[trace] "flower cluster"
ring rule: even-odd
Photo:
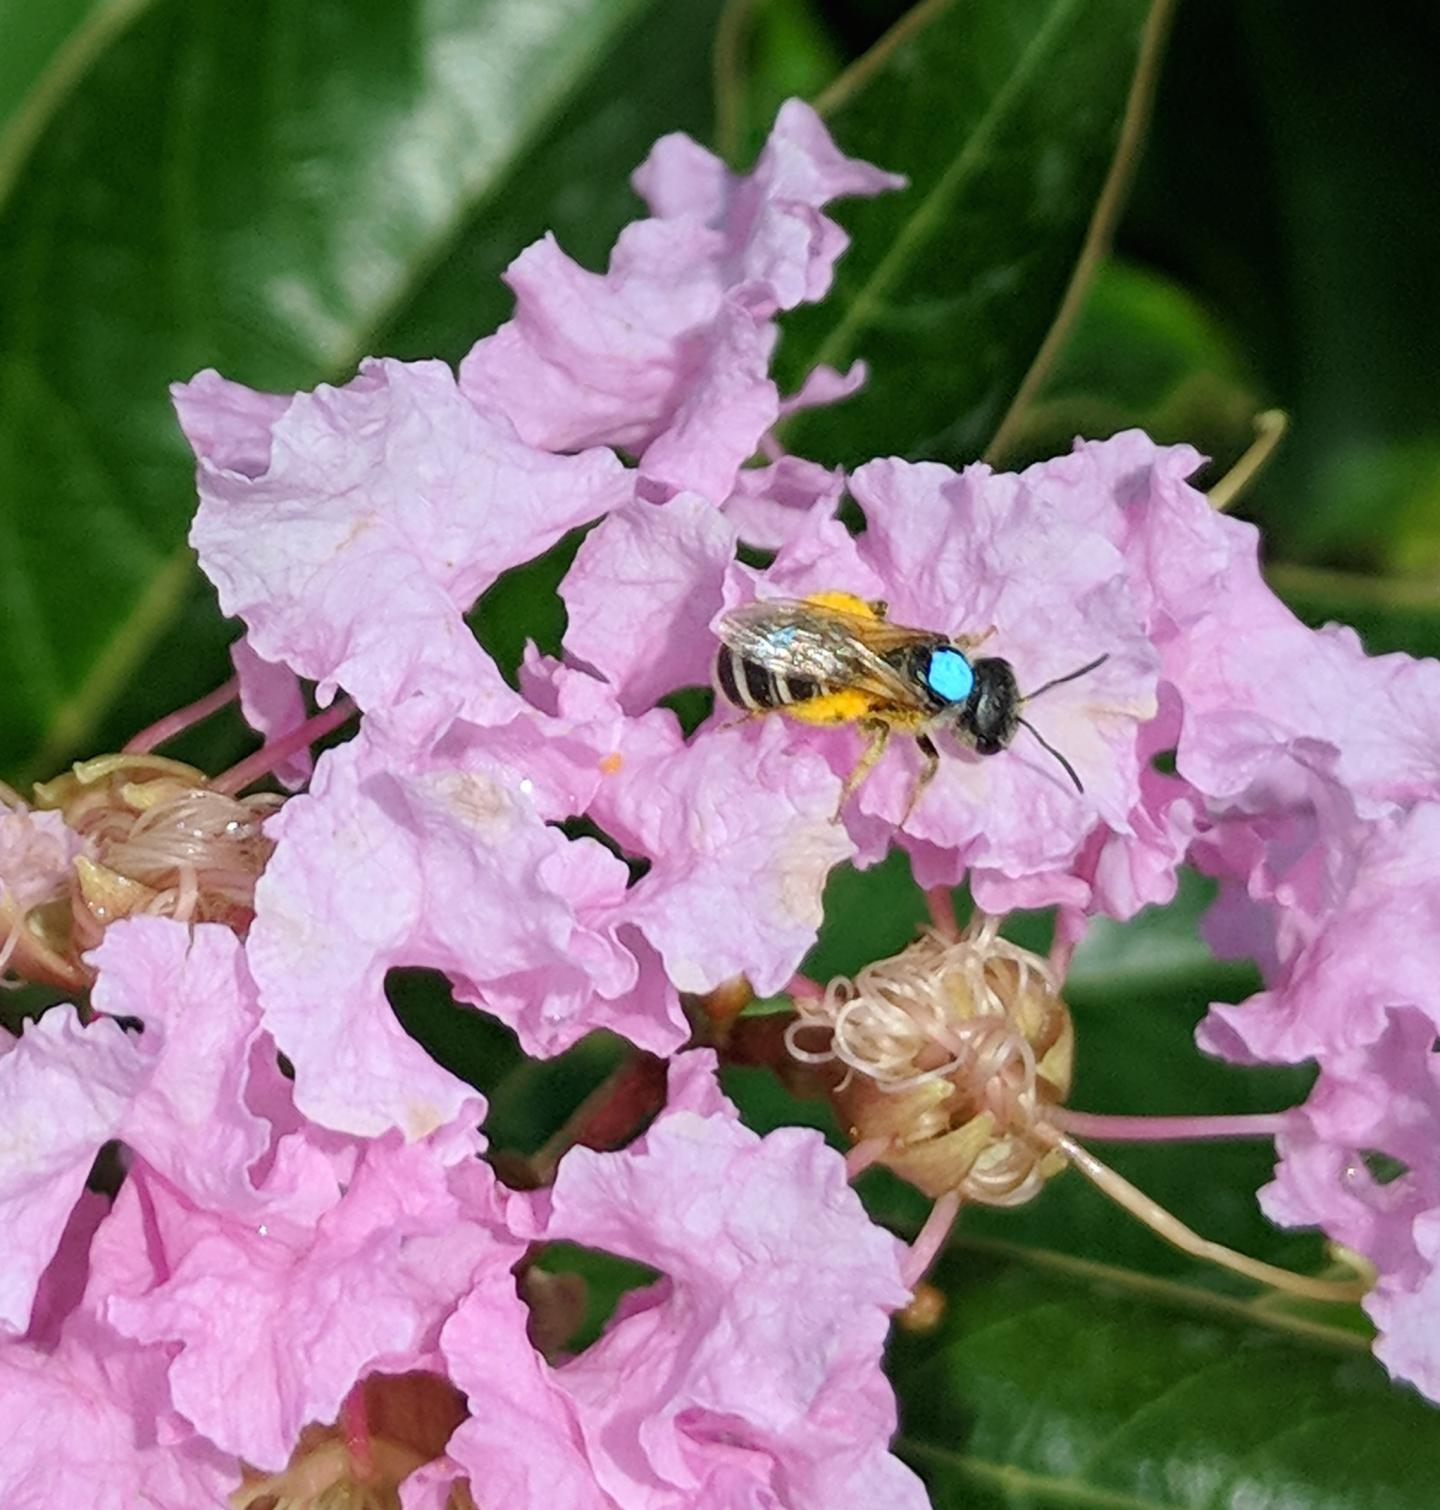
[[[1169,898],[1186,861],[1220,878],[1216,946],[1261,956],[1272,978],[1262,999],[1212,1015],[1206,1046],[1242,1058],[1319,1059],[1323,1071],[1266,1200],[1277,1220],[1318,1223],[1373,1259],[1382,1277],[1371,1302],[1388,1366],[1440,1396],[1431,1294],[1440,1227],[1433,1042],[1440,924],[1440,666],[1366,657],[1351,634],[1305,630],[1264,587],[1252,529],[1219,516],[1186,481],[1199,458],[1131,432],[1014,475],[881,458],[841,475],[781,450],[772,430],[795,407],[841,401],[865,376],[819,369],[787,399],[768,373],[781,312],[824,297],[846,237],[823,210],[833,197],[899,190],[902,180],[840,155],[812,110],[792,101],[744,178],[683,136],[660,141],[634,179],[652,214],[623,231],[605,274],[580,269],[547,237],[509,268],[516,314],[462,363],[371,361],[345,386],[274,397],[204,372],[174,394],[199,470],[193,545],[226,613],[239,618],[238,694],[284,799],[139,754],[97,763],[0,812],[0,963],[77,996],[4,1045],[0,1200],[11,1253],[0,1282],[0,1392],[31,1424],[0,1470],[11,1499],[60,1504],[310,1504],[345,1483],[363,1504],[613,1507],[924,1505],[920,1482],[888,1451],[896,1410],[879,1365],[888,1316],[908,1298],[904,1249],[863,1214],[839,1156],[812,1131],[748,1132],[724,1097],[684,1008],[742,977],[761,995],[786,988],[816,937],[829,872],[903,846],[924,886],[970,885],[985,910],[1058,905],[1066,934]],[[1101,665],[1036,702],[1033,732],[991,759],[950,744],[924,800],[907,810],[919,756],[897,745],[835,821],[858,732],[718,713],[688,738],[663,698],[709,681],[718,616],[747,602],[827,591],[886,600],[892,620],[992,642],[1029,692],[1101,655]],[[623,1148],[570,1147],[535,1190],[502,1184],[487,1157],[484,1100],[404,1032],[385,995],[388,971],[428,967],[544,1057],[601,1028],[668,1062],[664,1110]],[[512,686],[469,629],[465,615],[498,577],[588,526],[561,590],[569,622],[560,659],[529,651]],[[589,1347],[570,1353],[575,1294],[543,1261],[555,1243],[579,1243],[653,1268]],[[311,741],[355,712],[351,735],[312,760]],[[1385,1185],[1364,1170],[1372,1151],[1406,1166]],[[865,516],[857,535],[836,518],[845,488]]]

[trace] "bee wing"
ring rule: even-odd
[[[864,690],[886,700],[908,706],[920,705],[921,697],[913,683],[882,657],[882,652],[935,639],[934,635],[893,625],[884,620],[796,600],[757,601],[729,612],[718,627],[721,641],[747,659],[777,674],[804,678],[826,685]]]

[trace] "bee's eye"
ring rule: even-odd
[[[975,674],[967,658],[959,650],[940,648],[931,654],[924,676],[925,683],[934,694],[948,703],[962,702],[968,697],[975,684]]]

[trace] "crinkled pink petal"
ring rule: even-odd
[[[1436,1230],[1440,1206],[1440,1164],[1434,1153],[1440,1133],[1440,1066],[1433,1022],[1417,1010],[1391,1012],[1384,1034],[1371,1045],[1328,1056],[1316,1087],[1277,1145],[1282,1156],[1275,1182],[1260,1193],[1265,1212],[1280,1224],[1321,1226],[1329,1237],[1361,1253],[1375,1266],[1379,1279],[1364,1305],[1379,1329],[1376,1354],[1395,1376],[1410,1380],[1433,1398],[1440,1398],[1436,1269],[1440,1253]],[[1382,1177],[1368,1166],[1375,1154],[1399,1162]]]
[[[690,490],[715,501],[732,492],[739,471],[780,416],[779,392],[767,373],[776,338],[772,325],[757,323],[752,311],[738,300],[728,298],[713,320],[702,359],[697,362],[685,388],[668,415],[666,427],[647,445],[640,466],[640,487],[648,498],[661,502],[675,492]]]
[[[171,394],[180,425],[196,456],[211,466],[259,480],[271,467],[273,430],[291,404],[290,396],[256,391],[225,378],[211,368],[199,373],[187,383],[172,385]]]
[[[1372,816],[1434,790],[1440,774],[1440,663],[1398,655],[1366,657],[1353,631],[1335,626],[1317,632],[1303,625],[1265,584],[1258,563],[1258,533],[1252,525],[1219,515],[1186,479],[1201,459],[1190,447],[1159,448],[1139,431],[1130,431],[1102,442],[1078,442],[1074,453],[1023,473],[1026,482],[1069,514],[1105,531],[1125,554],[1154,639],[1162,647],[1163,675],[1180,690],[1187,711],[1177,759],[1179,773],[1214,798],[1236,795],[1265,774],[1267,764],[1296,739],[1324,740],[1338,752],[1337,777],[1353,792],[1362,815]]]
[[[465,1108],[454,1126],[418,1143],[381,1140],[366,1148],[342,1197],[311,1230],[279,1230],[191,1208],[171,1210],[162,1240],[154,1212],[167,1204],[163,1186],[149,1191],[152,1248],[164,1241],[155,1285],[145,1292],[112,1294],[104,1306],[105,1319],[123,1335],[175,1349],[167,1381],[176,1408],[212,1442],[256,1466],[273,1470],[283,1466],[307,1422],[332,1422],[352,1385],[370,1371],[400,1372],[433,1363],[440,1329],[478,1273],[489,1266],[508,1273],[523,1247],[469,1219],[450,1182],[456,1169],[475,1179],[481,1139],[468,1126],[481,1109],[478,1099]]]
[[[628,892],[622,914],[658,949],[670,980],[682,991],[706,992],[743,973],[762,996],[783,987],[815,940],[822,917],[822,893],[829,871],[855,851],[843,828],[832,822],[840,782],[818,756],[787,751],[787,736],[775,720],[756,727],[712,730],[669,755],[628,761],[598,793],[591,814],[627,851],[649,857],[653,866]]]
[[[1411,1382],[1433,1401],[1440,1401],[1440,1207],[1431,1208],[1415,1219],[1412,1230],[1414,1242],[1427,1267],[1425,1278],[1414,1290],[1400,1290],[1382,1282],[1364,1304],[1379,1332],[1373,1351],[1393,1377]]]
[[[1079,868],[1088,881],[1094,907],[1109,916],[1129,919],[1147,905],[1167,905],[1176,894],[1178,872],[1202,823],[1202,800],[1187,782],[1153,768],[1153,758],[1174,748],[1182,715],[1178,695],[1169,684],[1161,684],[1158,716],[1140,729],[1137,751],[1140,763],[1139,801],[1129,814],[1134,837],[1103,829],[1092,835],[1090,855]]]
[[[227,1492],[239,1486],[240,1468],[197,1439],[156,1442],[152,1418],[165,1399],[163,1370],[154,1358],[135,1351],[104,1351],[74,1340],[51,1352],[17,1344],[0,1347],[0,1413],[15,1425],[0,1456],[0,1501],[10,1510],[188,1510],[225,1505]]]
[[[299,679],[289,667],[264,661],[243,636],[230,646],[230,656],[237,676],[241,709],[249,725],[269,741],[293,732],[306,722],[309,714]],[[303,786],[313,770],[313,755],[307,746],[276,767],[274,774],[291,791]]]
[[[541,1506],[555,1510],[612,1510],[613,1502],[602,1492],[589,1463],[574,1406],[527,1335],[528,1310],[518,1296],[514,1276],[497,1267],[482,1274],[443,1329],[440,1342],[451,1380],[468,1393],[471,1415],[453,1434],[446,1448],[455,1470],[469,1479],[479,1502],[518,1507]]]
[[[682,493],[661,507],[640,502],[612,514],[585,539],[560,589],[569,619],[565,640],[567,651],[606,675],[627,712],[642,712],[678,686],[708,683],[714,648],[707,626],[720,607],[723,576],[735,550],[735,529],[713,505],[696,495]]]
[[[768,375],[775,311],[823,296],[847,238],[819,209],[838,194],[874,194],[903,181],[839,155],[813,110],[793,100],[782,108],[773,134],[752,175],[735,177],[712,155],[682,135],[663,138],[634,178],[656,214],[623,230],[604,276],[581,270],[548,237],[523,252],[505,274],[517,298],[515,318],[471,350],[460,370],[464,391],[508,414],[526,441],[553,449],[600,443],[622,446],[639,455],[642,488],[698,491],[718,502],[732,490],[736,472],[780,413],[778,393]]]
[[[719,160],[679,132],[660,139],[631,181],[658,218],[694,220],[718,230],[723,238],[719,274],[729,285],[759,281],[773,290],[774,309],[787,309],[823,298],[832,282],[834,263],[848,244],[848,236],[818,210],[834,198],[873,195],[905,187],[906,179],[840,153],[814,108],[794,98],[784,103],[751,175],[731,175]]]
[[[844,492],[844,473],[839,469],[828,469],[794,456],[784,456],[770,466],[742,469],[736,479],[735,489],[722,507],[742,538],[754,545],[768,549],[779,549],[804,531],[812,514],[824,519],[833,515]]]
[[[885,589],[885,580],[863,555],[858,541],[828,509],[813,508],[804,517],[801,527],[791,532],[770,566],[762,571],[738,564],[730,569],[725,587],[724,606],[726,610],[759,598],[800,598],[827,591],[842,591],[864,599],[876,599]]]
[[[296,395],[282,413],[242,403],[233,386],[208,375],[177,391],[177,407],[197,449],[201,503],[190,538],[226,612],[243,617],[255,653],[316,681],[322,705],[343,685],[366,710],[390,710],[407,699],[420,699],[430,725],[439,729],[452,715],[492,724],[513,714],[516,701],[462,619],[478,595],[506,570],[545,551],[570,527],[605,513],[628,497],[630,485],[616,457],[597,451],[571,457],[552,456],[520,441],[502,414],[477,407],[460,393],[445,363],[371,361],[349,385]],[[212,455],[199,417],[221,401],[251,411],[256,430],[244,452],[258,456],[268,439],[268,465],[255,475],[229,466],[239,441]]]
[[[250,1055],[260,1036],[259,1007],[241,943],[230,929],[217,924],[185,925],[166,918],[141,916],[112,923],[99,947],[87,957],[98,973],[91,999],[97,1009],[114,1017],[139,1020],[145,1031],[134,1041],[148,1073],[124,1113],[118,1135],[160,1173],[197,1202],[241,1211],[257,1202],[249,1171],[270,1146],[270,1125],[244,1105]]]
[[[626,866],[593,839],[570,840],[537,812],[525,767],[494,759],[482,737],[464,751],[452,740],[444,746],[445,760],[398,766],[363,736],[321,760],[310,794],[291,800],[273,822],[278,847],[256,889],[256,920],[247,943],[267,1027],[295,1068],[297,1104],[322,1125],[368,1137],[393,1125],[413,1138],[452,1118],[471,1090],[435,1063],[399,1026],[383,993],[386,971],[405,966],[439,968],[451,978],[458,995],[504,1017],[530,1052],[556,1053],[595,1027],[612,1027],[663,1053],[684,1039],[683,1020],[672,997],[631,1002],[641,966],[615,933],[629,917]],[[535,766],[545,763],[543,741],[535,737],[530,752]]]
[[[0,1104],[5,1110],[0,1133],[0,1228],[5,1232],[5,1261],[0,1267],[0,1330],[18,1334],[27,1331],[39,1279],[53,1257],[101,1145],[118,1135],[132,1099],[146,1077],[147,1065],[137,1039],[107,1019],[82,1026],[70,1007],[58,1007],[23,1025],[22,1033],[0,1053]]]
[[[1308,943],[1297,950],[1277,986],[1238,1005],[1215,1005],[1200,1032],[1201,1046],[1233,1057],[1238,1046],[1250,1058],[1289,1062],[1340,1053],[1374,1042],[1384,1030],[1390,1009],[1412,1005],[1440,1029],[1440,1000],[1435,987],[1440,977],[1440,803],[1422,804],[1403,819],[1372,824],[1355,856],[1354,878],[1333,911],[1319,916]],[[1283,906],[1295,899],[1293,888],[1277,897]]]
[[[849,397],[860,390],[868,379],[868,368],[863,361],[855,361],[845,373],[822,364],[812,369],[807,375],[800,389],[790,397],[782,399],[780,409],[782,418],[813,408],[825,407]]]
[[[651,1289],[631,1295],[600,1341],[552,1375],[574,1402],[598,1480],[619,1504],[784,1504],[796,1510],[851,1502],[854,1483],[885,1487],[884,1505],[925,1505],[919,1481],[887,1454],[895,1419],[893,1398],[879,1368],[889,1312],[906,1301],[896,1239],[871,1224],[846,1180],[843,1161],[810,1130],[784,1129],[762,1139],[729,1116],[706,1115],[684,1106],[665,1113],[637,1144],[617,1155],[570,1151],[545,1202],[547,1235],[605,1249],[658,1268],[665,1277]]]

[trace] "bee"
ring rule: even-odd
[[[1104,655],[1023,695],[1009,661],[996,657],[972,659],[970,654],[991,632],[975,637],[949,635],[890,623],[886,604],[841,592],[824,592],[806,598],[758,601],[727,613],[720,622],[716,677],[725,699],[753,716],[774,712],[807,724],[829,726],[856,723],[868,739],[862,754],[844,785],[835,817],[878,764],[895,732],[912,734],[925,760],[900,822],[904,823],[938,769],[941,755],[930,734],[942,728],[982,756],[1008,749],[1022,726],[1057,760],[1080,793],[1084,788],[1072,765],[1021,715],[1021,707],[1052,688],[1090,673],[1109,657]]]

